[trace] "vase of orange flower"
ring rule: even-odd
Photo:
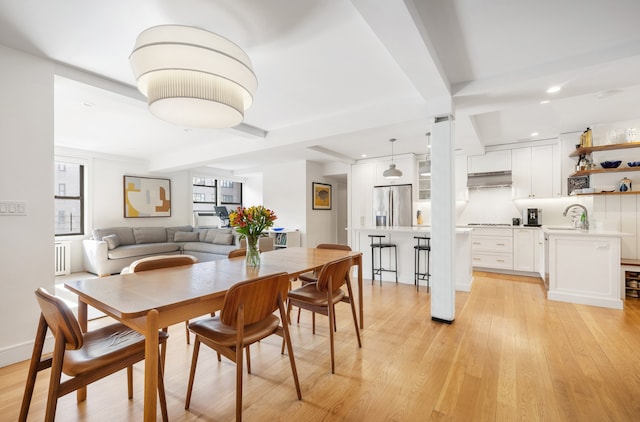
[[[247,246],[246,257],[246,265],[252,267],[256,267],[260,265],[260,257],[258,247],[258,238],[267,235],[263,232],[272,226],[277,217],[273,211],[261,205],[245,208],[240,206],[229,214],[229,221],[231,226],[236,228],[236,232],[240,233],[241,237],[246,239]]]

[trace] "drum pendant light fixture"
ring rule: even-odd
[[[236,126],[242,122],[245,110],[251,106],[257,86],[257,80],[249,57],[240,47],[223,37],[211,32],[198,28],[180,25],[162,25],[149,28],[138,35],[130,60],[138,88],[147,98],[150,112],[158,118],[181,126],[201,128],[224,128]]]
[[[393,138],[389,140],[391,142],[392,152],[392,162],[389,167],[389,168],[384,171],[382,176],[388,179],[397,179],[401,177],[403,173],[398,169],[396,167],[395,163],[394,163],[393,144],[396,140],[397,139]]]

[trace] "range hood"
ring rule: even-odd
[[[496,171],[494,172],[470,173],[467,176],[467,188],[481,188],[504,187],[510,187],[512,184],[512,171]]]

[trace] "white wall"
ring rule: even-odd
[[[314,247],[321,243],[337,243],[337,214],[338,200],[337,189],[328,178],[324,177],[324,168],[321,164],[313,162],[307,162],[306,175],[306,196],[304,202],[306,206],[306,247]],[[331,210],[314,210],[312,204],[313,187],[313,182],[322,183],[332,185]]]
[[[52,292],[54,287],[53,267],[54,213],[53,186],[54,164],[53,133],[53,66],[49,62],[0,46],[0,89],[3,93],[0,97],[0,142],[2,146],[0,157],[0,200],[18,200],[27,202],[27,216],[0,216],[0,266],[2,270],[0,302],[0,318],[6,323],[0,324],[0,366],[4,366],[30,357],[39,314],[34,292],[40,286]]]
[[[274,211],[278,217],[274,226],[292,230],[299,229],[301,233],[301,246],[306,246],[306,202],[311,199],[307,198],[306,164],[305,160],[266,166],[263,170],[263,190],[264,206]]]

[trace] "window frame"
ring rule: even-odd
[[[85,194],[86,168],[85,164],[76,162],[72,160],[65,160],[62,158],[55,158],[55,165],[56,171],[66,171],[70,164],[76,165],[80,168],[78,173],[79,181],[78,196],[65,195],[59,195],[56,189],[60,186],[55,179],[56,192],[54,192],[54,209],[58,209],[56,204],[58,200],[75,200],[79,201],[80,214],[79,223],[79,230],[69,233],[59,233],[55,232],[58,226],[57,221],[58,217],[57,212],[54,218],[55,223],[54,226],[55,237],[72,236],[83,236],[85,233]]]

